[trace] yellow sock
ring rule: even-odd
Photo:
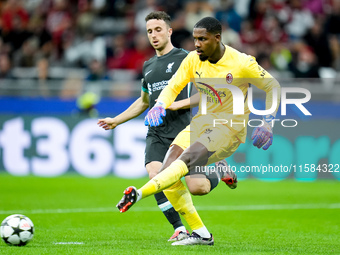
[[[193,202],[190,194],[188,190],[183,184],[180,180],[175,183],[175,184],[168,188],[163,191],[166,196],[177,212],[184,217],[184,218],[192,230],[195,230],[204,227],[204,225],[202,221],[193,204]]]
[[[138,190],[141,194],[142,198],[152,195],[161,191],[169,187],[175,183],[188,173],[188,169],[186,165],[183,161],[179,160],[175,160],[177,161],[172,162],[169,167],[168,167],[158,174],[144,185],[143,187]]]

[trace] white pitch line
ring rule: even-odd
[[[227,205],[219,206],[196,206],[198,211],[246,211],[269,210],[286,210],[309,209],[340,209],[340,203],[331,203],[329,204],[284,204],[252,205],[235,205],[225,206]],[[116,208],[112,207],[105,208],[78,208],[56,209],[46,209],[24,210],[4,210],[0,211],[0,215],[7,214],[13,214],[17,213],[26,214],[56,214],[79,213],[90,213],[113,212],[117,213],[119,212]],[[138,206],[131,209],[131,212],[150,212],[157,211],[160,209],[156,206],[152,207],[138,207]]]
[[[82,245],[85,243],[81,242],[55,242],[52,244],[59,245]]]

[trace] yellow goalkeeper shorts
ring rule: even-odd
[[[207,121],[203,122],[204,118],[198,118],[194,121],[178,134],[172,143],[180,147],[184,150],[192,144],[197,141],[204,145],[212,154],[208,160],[208,165],[215,162],[222,160],[232,155],[237,149],[240,144],[240,140],[236,136],[226,125],[217,125],[214,127]]]

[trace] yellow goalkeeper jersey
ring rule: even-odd
[[[206,115],[206,121],[213,121],[213,119],[223,119],[228,127],[237,137],[241,142],[245,142],[246,136],[246,128],[250,111],[248,107],[248,89],[251,83],[266,92],[266,109],[270,109],[272,105],[273,93],[273,88],[277,88],[277,100],[279,101],[280,95],[279,84],[275,79],[256,62],[255,58],[246,54],[240,52],[226,45],[225,51],[223,56],[217,63],[213,64],[208,61],[201,61],[195,50],[189,53],[188,56],[184,59],[176,73],[169,82],[168,86],[163,90],[158,99],[165,104],[167,109],[188,82],[192,81],[195,85],[200,94],[201,99],[199,106],[199,111],[192,121],[194,121],[199,118],[202,122],[202,115]],[[278,102],[275,110],[272,114],[274,117],[280,103]],[[243,105],[233,103],[237,101],[239,104],[242,99]],[[232,91],[237,92],[237,93],[232,94]]]

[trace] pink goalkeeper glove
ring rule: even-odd
[[[274,118],[272,115],[270,118],[264,119],[264,125],[260,127],[255,128],[252,133],[252,137],[251,137],[253,141],[253,145],[259,148],[263,147],[262,148],[263,150],[267,150],[272,144],[273,140],[273,136],[271,124],[270,124]]]
[[[164,117],[166,116],[166,111],[164,107],[164,104],[160,102],[157,102],[147,114],[145,118],[145,123],[144,121],[145,126],[147,126],[149,125],[150,127],[162,125],[163,121],[162,117]]]

